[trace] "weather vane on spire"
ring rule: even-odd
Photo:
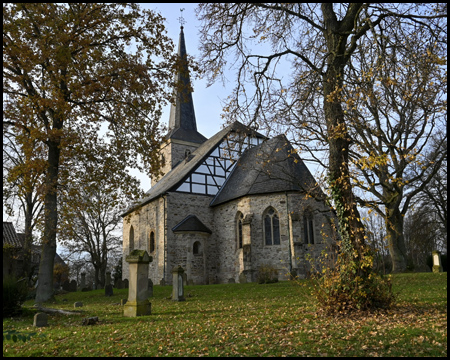
[[[180,9],[181,16],[178,19],[180,22],[182,28],[183,26],[186,22],[184,18],[183,17],[182,13],[185,9],[186,8],[181,8],[183,9]]]

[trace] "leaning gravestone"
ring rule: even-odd
[[[129,264],[129,285],[128,298],[126,303],[124,306],[124,316],[133,317],[144,315],[151,315],[151,304],[148,300],[148,274],[149,264],[152,260],[152,259],[145,250],[134,249],[126,258],[126,260]]]
[[[33,326],[38,327],[43,327],[48,325],[48,315],[45,313],[36,313],[34,317],[33,324]]]

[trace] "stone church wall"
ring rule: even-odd
[[[330,218],[334,217],[324,203],[295,193],[287,194],[283,193],[247,196],[212,208],[209,205],[212,199],[210,196],[181,193],[171,193],[146,205],[124,218],[123,241],[125,256],[130,252],[130,230],[132,225],[134,230],[134,248],[146,249],[153,258],[149,268],[149,276],[155,284],[159,284],[164,277],[166,284],[171,284],[172,280],[171,270],[180,264],[186,272],[187,278],[195,284],[227,283],[232,279],[237,283],[242,273],[248,281],[257,281],[259,266],[268,265],[277,269],[279,280],[289,279],[289,269],[294,269],[299,276],[306,276],[310,267],[307,257],[317,258],[328,243],[334,240],[332,235],[324,236],[333,233]],[[275,210],[279,219],[280,231],[280,245],[266,245],[264,239],[264,215],[270,207]],[[211,230],[212,234],[197,232],[173,232],[172,229],[189,215],[196,215],[201,222]],[[303,237],[304,232],[302,219],[304,213],[313,213],[315,244],[305,244]],[[243,248],[238,247],[237,218],[242,212],[243,220]],[[152,231],[155,236],[155,250],[150,252],[149,241]],[[128,264],[123,258],[123,278],[128,278]],[[195,254],[193,249],[196,242],[200,251]],[[165,250],[164,248],[164,229],[167,235]],[[163,258],[168,259],[165,266]]]
[[[165,221],[164,198],[159,198],[150,203],[145,205],[138,211],[136,211],[124,218],[123,225],[123,262],[122,279],[129,279],[129,268],[125,258],[133,249],[139,249],[146,250],[153,259],[149,266],[149,278],[151,278],[154,284],[159,284],[163,277],[164,265],[164,227]],[[153,252],[150,251],[150,234],[154,232],[155,244],[155,248]],[[134,232],[134,247],[130,250],[130,231],[132,225]]]
[[[307,254],[316,259],[325,248],[329,240],[323,238],[322,232],[331,233],[329,218],[333,216],[322,203],[311,199],[306,199],[302,194],[277,194],[250,196],[227,203],[215,208],[214,219],[214,231],[216,235],[219,252],[218,271],[218,282],[225,283],[232,278],[237,282],[241,273],[245,275],[248,281],[256,281],[259,266],[268,265],[277,269],[279,280],[286,280],[289,276],[289,269],[294,269],[301,276],[305,276],[310,264],[306,260]],[[271,206],[278,214],[280,226],[280,245],[266,245],[264,239],[264,229],[263,218],[266,211]],[[314,212],[314,229],[315,241],[314,245],[303,244],[302,237],[303,231],[302,216],[304,211]],[[236,215],[240,211],[244,217],[244,247],[239,249],[237,243],[237,222]],[[247,224],[249,228],[249,238],[247,241],[245,232]],[[297,215],[292,222],[292,214]],[[294,223],[296,231],[291,231]]]
[[[170,270],[174,267],[180,265],[185,269],[188,280],[192,280],[196,284],[206,284],[215,282],[215,263],[218,257],[214,234],[203,233],[199,232],[195,233],[179,233],[175,234],[172,229],[189,215],[194,215],[207,227],[213,231],[213,209],[209,207],[212,198],[211,196],[182,193],[170,193],[167,198],[170,215],[167,220],[167,232],[168,254],[167,263]],[[193,246],[197,240],[200,244],[201,254],[193,254]],[[167,283],[171,283],[172,279],[170,278]],[[199,269],[203,266],[203,270]]]

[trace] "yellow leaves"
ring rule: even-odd
[[[386,166],[389,162],[389,158],[387,154],[383,154],[379,155],[374,153],[375,152],[371,152],[369,156],[364,156],[360,158],[356,163],[360,164],[361,170],[369,169],[370,170],[382,166]]]

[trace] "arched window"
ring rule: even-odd
[[[238,212],[237,217],[237,223],[236,221],[237,229],[237,248],[240,249],[243,247],[243,221],[244,217],[242,213],[240,212]]]
[[[130,227],[129,236],[129,248],[130,254],[134,249],[134,230],[133,226]]]
[[[265,245],[280,245],[280,235],[279,218],[276,212],[273,208],[269,208],[264,217],[264,229]]]
[[[314,244],[314,224],[313,217],[312,213],[308,212],[306,212],[303,217],[303,223],[304,239],[304,243],[307,244]]]
[[[153,231],[150,233],[149,242],[149,253],[153,253],[155,250],[155,235]]]
[[[201,243],[199,241],[195,241],[193,245],[193,253],[194,255],[198,255],[202,254]]]

